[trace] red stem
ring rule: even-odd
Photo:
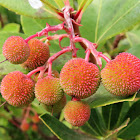
[[[99,53],[95,48],[95,47],[92,42],[91,42],[84,38],[80,37],[75,37],[74,40],[76,42],[82,42],[86,45],[88,49],[90,49],[91,52],[95,57],[97,63],[100,67],[101,69],[102,65],[101,58],[99,57]]]
[[[46,24],[46,28],[45,28],[41,31],[37,33],[39,37],[40,36],[47,35],[48,37],[48,32],[52,31],[56,31],[64,29],[64,22],[62,23],[54,26],[50,26],[47,22]]]
[[[91,53],[89,49],[87,49],[86,52],[85,61],[89,62],[87,61],[89,61],[90,53]]]
[[[70,46],[72,50],[72,57],[77,57],[77,49],[75,47],[75,42],[74,44],[73,40],[75,36],[74,30],[72,22],[72,18],[71,20],[70,15],[71,7],[66,5],[65,9],[64,10],[64,16],[66,23],[68,27],[69,33],[70,42]]]
[[[75,20],[78,18],[82,11],[83,7],[82,8],[78,10],[74,17],[74,21]]]
[[[106,60],[107,63],[111,61],[112,60],[100,52],[99,55],[101,57],[105,60]]]
[[[66,47],[68,48],[65,48],[55,54],[48,59],[49,68],[48,69],[48,76],[51,76],[52,68],[52,62],[61,55],[67,52],[71,52],[71,50],[72,52],[71,47]]]
[[[54,26],[50,26],[47,22],[46,26],[47,27],[42,30],[43,31],[38,32],[35,34],[25,39],[25,42],[27,42],[33,38],[38,37],[45,35],[49,36],[48,35],[48,32],[52,31],[56,31],[64,29],[64,22],[62,23]]]
[[[70,0],[64,0],[65,7],[66,6],[70,6],[69,1]]]
[[[33,38],[37,37],[39,35],[37,33],[25,39],[25,42],[28,43],[28,41],[32,39]]]
[[[43,66],[41,67],[39,67],[33,70],[26,75],[30,78],[31,78],[31,76],[35,73],[45,69],[45,67]]]
[[[98,65],[99,65],[101,69],[102,66],[101,57],[107,61],[107,62],[111,61],[108,57],[104,55],[100,52],[99,53],[96,49],[96,44],[93,43],[84,38],[80,37],[75,37],[74,40],[76,42],[82,42],[86,45],[89,50],[90,48],[91,53],[94,55]]]

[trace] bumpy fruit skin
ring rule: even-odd
[[[61,85],[64,90],[65,93],[71,96],[73,96],[82,99],[90,96],[95,93],[98,87],[99,87],[100,81],[100,74],[99,70],[97,66],[91,63],[85,61],[84,59],[80,58],[75,58],[70,60],[69,60],[63,67],[60,73],[60,81]]]
[[[30,50],[30,55],[28,59],[20,66],[22,66],[26,69],[28,70],[32,70],[40,66],[44,65],[46,61],[47,61],[50,56],[49,48],[48,45],[42,42],[38,39],[31,39],[28,44],[29,44]]]
[[[35,95],[38,101],[47,105],[52,105],[59,101],[63,96],[64,93],[60,85],[60,81],[59,78],[49,77],[48,76],[42,79],[39,79],[35,85]]]
[[[20,107],[25,106],[29,104],[33,101],[35,96],[34,95],[33,90],[34,92],[34,83],[32,79],[31,81],[31,79],[27,77],[28,76],[19,71],[15,71],[10,73],[4,77],[1,83],[1,92],[2,96],[9,104],[13,106]]]
[[[49,112],[58,113],[62,111],[62,110],[66,104],[66,96],[64,95],[59,101],[52,106],[52,105],[47,106],[49,105],[43,105],[45,109]]]
[[[140,59],[139,59],[135,56],[129,53],[122,52],[124,53],[120,53],[115,59],[110,61],[101,72],[101,74],[102,82],[104,86],[110,93],[120,96],[128,96],[133,94],[139,90],[140,88]]]
[[[19,36],[12,36],[8,38],[5,42],[2,49],[3,49],[3,54],[8,61],[13,64],[20,64],[26,61],[30,54],[30,49],[28,45],[25,41],[24,39]]]
[[[67,121],[74,126],[81,126],[83,125],[89,120],[91,111],[89,106],[86,102],[80,101],[69,101],[64,108],[64,117],[66,120]]]

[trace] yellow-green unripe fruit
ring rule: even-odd
[[[74,126],[81,126],[83,125],[89,120],[91,111],[90,108],[90,107],[86,102],[80,101],[69,101],[64,108],[64,117],[66,120],[67,121]]]
[[[64,107],[66,104],[66,96],[64,95],[58,102],[53,105],[48,105],[50,106],[46,105],[43,105],[45,109],[49,112],[57,113],[61,112]]]
[[[63,67],[60,73],[60,83],[65,93],[71,96],[73,96],[82,99],[90,96],[95,93],[99,86],[100,82],[100,74],[99,70],[97,66],[93,64],[88,62],[81,58],[75,58],[70,60],[63,66]]]
[[[29,57],[21,66],[28,70],[32,70],[35,69],[40,66],[44,65],[46,61],[47,61],[50,56],[49,48],[48,45],[42,42],[38,39],[32,39],[28,42],[30,49],[30,55]]]
[[[127,53],[123,52],[125,53],[121,53],[113,60],[112,60],[106,64],[105,68],[101,71],[101,74],[102,82],[104,86],[110,93],[120,96],[128,96],[133,94],[139,90],[140,88],[140,59],[133,55],[129,53]]]
[[[2,79],[1,86],[1,92],[2,96],[10,105],[18,107],[26,106],[30,104],[34,99],[35,95],[34,97],[34,84],[33,80],[27,77],[28,76],[19,71],[15,71],[13,72],[12,72],[7,75]]]
[[[19,36],[12,36],[8,38],[5,42],[2,49],[3,49],[3,54],[4,56],[10,63],[15,64],[20,64],[26,61],[30,54],[30,49],[28,45],[25,41],[24,39]]]
[[[40,79],[39,79],[35,85],[35,95],[37,99],[40,103],[43,103],[47,105],[53,105],[59,101],[63,96],[64,93],[60,85],[60,81],[59,78],[56,78],[47,76],[47,77]]]

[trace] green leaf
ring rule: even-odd
[[[70,60],[72,57],[71,52],[69,53],[64,54],[59,57],[54,61],[53,62],[53,69],[58,70],[56,71],[60,72],[65,63],[69,61],[67,60]],[[56,51],[55,49],[54,51]],[[58,49],[58,51],[59,51],[59,50]]]
[[[9,0],[0,0],[0,5],[2,5],[2,6],[7,8],[12,11],[16,12],[18,14],[28,16],[35,18],[43,18],[52,17],[52,15],[44,10],[43,8],[37,9],[33,9],[29,3],[28,0],[19,0],[21,1],[17,0],[11,0],[13,1]]]
[[[83,9],[84,12],[89,5],[90,5],[93,0],[86,0],[88,1],[82,0],[78,0],[78,6],[79,4],[78,9],[84,8]]]
[[[48,8],[53,11],[57,13],[58,11],[59,13],[58,7],[55,6],[57,6],[55,2],[56,1],[50,0],[52,1],[48,0],[40,0],[45,6],[46,4],[46,9],[48,9]]]
[[[135,136],[140,135],[140,113],[139,109],[140,105],[140,100],[139,100],[133,104],[127,114],[125,118],[130,118],[130,123],[129,121],[128,126],[123,129],[118,133],[118,137],[125,139],[133,139]]]
[[[114,127],[116,128],[120,126],[120,124],[121,126],[123,122],[124,124],[125,117],[127,113],[130,108],[130,102],[123,102],[123,104],[120,111],[118,118],[118,119],[115,126]],[[112,119],[113,119],[113,118],[112,117]]]
[[[46,126],[50,129],[53,134],[57,136],[58,139],[65,140],[70,140],[74,139],[72,140],[78,140],[76,139],[81,140],[86,140],[84,139],[89,140],[94,140],[94,139],[87,136],[82,135],[77,133],[71,129],[66,126],[61,122],[54,117],[46,113],[46,114],[41,115],[40,118]]]
[[[99,112],[97,108],[93,109],[91,109],[91,113],[90,118],[84,125],[80,127],[82,131],[83,131],[91,135],[96,136],[103,136],[105,133],[105,128],[106,130],[105,125],[103,119],[100,112]]]
[[[6,75],[11,72],[16,71],[20,71],[26,74],[29,72],[23,68],[19,65],[15,65],[10,63],[10,62],[7,61],[0,64],[0,79],[2,79],[4,75]],[[3,55],[3,54],[0,54],[0,62],[6,59],[5,58]]]
[[[17,32],[18,33],[20,29],[20,25],[15,23],[9,23],[8,25],[7,23],[1,31],[10,32]]]
[[[122,107],[123,103],[117,103],[119,104],[115,104],[104,106],[102,108],[102,112],[104,119],[107,129],[108,130],[112,130],[117,121]]]
[[[140,22],[140,17],[138,13],[140,13],[140,0],[124,0],[126,1],[118,0],[105,0],[107,1],[101,0],[94,0],[87,9],[83,15],[82,21],[83,27],[81,27],[81,32],[82,36],[86,38],[95,43],[100,44],[104,41],[122,32],[126,32],[136,24]]]
[[[135,46],[134,46],[127,51],[127,52],[132,54],[139,58],[140,60],[140,52],[139,54],[140,50],[140,44]]]
[[[129,121],[130,121],[129,117],[127,120],[122,123],[119,127],[111,131],[108,131],[108,133],[104,138],[104,140],[111,140],[115,138],[117,138],[117,140],[123,140],[116,137],[116,136],[118,132],[127,126]]]
[[[106,90],[102,84],[101,84],[99,88],[98,89],[95,94],[94,94],[90,97],[89,97],[84,100],[87,101],[90,105],[92,108],[98,107],[101,106],[105,106],[111,104],[117,103],[120,102],[129,101],[133,101],[135,99],[136,93],[132,96],[124,97],[120,96],[116,96],[110,93]]]
[[[129,42],[132,47],[137,45],[140,44],[140,30],[134,30],[136,31],[131,31],[126,33],[127,38]]]
[[[64,7],[64,3],[63,0],[54,0],[57,5],[59,8],[60,9],[62,9]]]
[[[47,19],[34,19],[29,17],[23,16],[21,16],[21,22],[23,30],[25,34],[31,35],[35,34],[40,31],[46,27],[46,23],[47,23],[51,25],[56,25],[60,22],[59,21],[53,18]]]

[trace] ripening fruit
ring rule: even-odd
[[[45,109],[49,112],[57,113],[61,112],[64,107],[66,104],[66,96],[64,95],[58,102],[53,105],[48,105],[50,106],[46,105],[43,105]]]
[[[52,71],[51,75],[55,78],[59,78],[59,72],[55,70],[52,70]],[[33,77],[34,82],[36,83],[38,80],[39,73],[36,73]],[[48,71],[46,71],[43,76],[44,77],[48,76]]]
[[[32,39],[28,42],[30,49],[30,55],[28,59],[20,66],[22,66],[26,69],[28,70],[32,70],[40,66],[44,65],[46,61],[47,61],[50,56],[49,48],[48,45],[42,42],[38,39]]]
[[[25,119],[21,124],[20,127],[21,130],[23,131],[27,131],[29,129],[29,125]]]
[[[4,56],[10,63],[15,64],[20,64],[26,61],[30,54],[30,49],[28,45],[25,41],[24,39],[19,36],[12,36],[8,38],[5,42],[2,49],[3,49],[3,54]]]
[[[59,101],[63,96],[63,94],[64,94],[62,89],[60,85],[60,81],[59,78],[56,78],[47,76],[47,77],[40,79],[39,79],[35,85],[35,95],[38,101],[47,105],[52,105]]]
[[[31,127],[34,132],[35,130],[35,133],[38,129],[38,126],[36,124],[32,124],[32,127]]]
[[[88,97],[95,93],[100,83],[100,73],[98,67],[94,64],[87,62],[84,59],[80,58],[75,58],[70,60],[69,60],[63,67],[60,73],[60,83],[62,87],[64,90],[64,92],[71,96],[72,96],[83,99],[84,98]]]
[[[81,126],[83,125],[88,121],[90,117],[90,111],[91,113],[90,108],[90,107],[86,102],[80,101],[69,101],[64,108],[64,117],[66,120],[67,121],[74,126]]]
[[[36,114],[33,116],[32,117],[31,119],[33,123],[38,123],[40,120],[38,114]]]
[[[125,53],[120,53],[115,59],[110,61],[110,62],[106,64],[105,68],[101,71],[101,74],[102,82],[104,86],[110,93],[120,96],[128,96],[133,94],[139,90],[140,88],[140,59],[133,55],[129,53],[127,53],[123,52]]]
[[[1,93],[3,98],[11,105],[19,107],[28,105],[29,104],[33,101],[35,96],[34,95],[33,90],[34,92],[34,83],[32,79],[31,81],[31,79],[27,77],[28,76],[19,71],[15,71],[13,72],[12,72],[7,75],[2,79],[1,86]]]

